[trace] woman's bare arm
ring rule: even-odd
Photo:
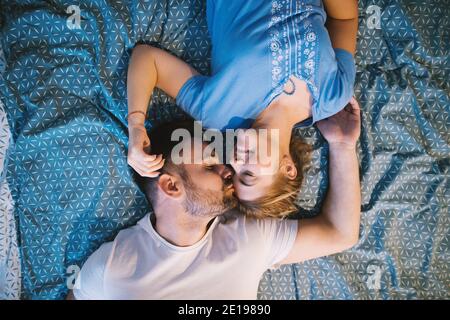
[[[151,143],[144,125],[148,106],[151,96],[155,87],[161,89],[175,99],[179,91],[186,81],[193,76],[198,74],[198,72],[180,59],[162,50],[146,45],[137,45],[133,51],[128,71],[127,87],[128,99],[128,127],[129,133],[128,156],[127,160],[129,165],[138,173],[142,176],[149,177],[157,177],[164,164],[164,160],[161,155],[155,155],[151,154]]]
[[[129,114],[136,111],[146,113],[148,104],[153,91],[156,86],[175,99],[179,91],[186,81],[193,76],[199,74],[196,70],[180,59],[163,50],[146,45],[137,45],[133,51],[128,71],[127,89],[128,95],[128,110]],[[144,120],[144,116],[132,118],[138,118],[143,125]],[[139,112],[132,115],[139,115]]]
[[[356,48],[356,42],[358,26],[358,5],[357,0],[324,0],[324,4],[327,15],[327,19],[326,26],[328,30],[333,47],[343,49],[354,55]]]

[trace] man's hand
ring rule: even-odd
[[[343,147],[356,148],[356,143],[360,135],[361,127],[361,123],[360,108],[358,103],[355,98],[352,98],[348,105],[345,108],[335,115],[329,118],[317,122],[317,127],[328,142],[330,146],[333,145],[338,145]]]
[[[129,130],[128,164],[139,174],[144,177],[154,178],[159,176],[160,172],[158,172],[164,165],[165,161],[162,157],[162,155],[149,155],[150,147],[150,141],[145,128],[143,125],[130,125]]]

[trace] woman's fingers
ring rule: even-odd
[[[150,158],[146,157],[141,158],[143,159],[144,163],[148,163],[159,162],[163,159],[163,157],[160,153],[159,155],[152,155],[153,157],[151,161]]]
[[[154,172],[162,168],[163,167],[165,163],[165,159],[162,159],[161,161],[150,168],[149,171],[153,171]]]
[[[157,177],[160,173],[156,171],[163,167],[164,163],[162,155],[158,155],[150,154],[151,150],[151,143],[149,138],[144,127],[140,128],[130,128],[130,140],[128,153],[127,162],[136,172],[142,176],[149,177]]]
[[[138,157],[145,161],[151,162],[156,160],[157,156],[158,155],[150,155],[144,152],[143,152],[139,154]]]
[[[143,165],[136,161],[133,160],[129,162],[130,166],[134,168],[133,169],[141,171],[139,172],[141,173],[145,173],[150,171],[147,167]]]
[[[154,178],[158,177],[160,173],[158,172],[156,172],[146,173],[140,170],[138,170],[134,168],[133,168],[140,176],[145,177]]]
[[[164,158],[163,160],[161,156],[154,161],[152,162],[146,162],[139,159],[131,159],[130,163],[134,166],[135,166],[139,169],[144,172],[149,172],[157,170],[161,168],[164,164]]]
[[[142,176],[147,176],[151,175],[153,178],[155,172],[160,169],[164,166],[165,161],[162,156],[163,155],[157,155],[153,161],[148,161],[139,157],[134,156],[130,156],[128,159],[128,164],[134,169]],[[156,172],[156,176],[160,175]]]
[[[157,159],[155,161],[151,162],[141,162],[143,161],[138,162],[138,164],[141,169],[142,170],[146,172],[154,171],[159,169],[164,165],[164,161],[165,161],[162,157],[157,157]]]
[[[140,166],[135,163],[131,162],[130,165],[138,174],[144,177],[148,177],[153,178],[159,176],[160,172],[156,171],[160,169],[161,169],[164,164],[164,162],[162,162],[155,166],[151,169],[150,170],[142,168],[142,166]]]
[[[139,170],[139,169],[132,166],[135,171],[141,176],[143,177],[146,176],[143,171]]]
[[[128,157],[135,159],[141,159],[144,161],[149,162],[156,161],[158,155],[152,155],[148,154],[141,148],[131,147],[129,151],[129,153]]]

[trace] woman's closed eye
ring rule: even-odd
[[[242,174],[247,177],[255,178],[255,176],[252,172],[247,170],[248,171],[244,171]]]

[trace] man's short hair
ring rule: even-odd
[[[193,138],[194,134],[194,120],[182,120],[184,121],[179,121],[162,124],[148,131],[148,133],[150,140],[151,146],[150,150],[152,155],[157,155],[161,154],[165,162],[164,166],[159,171],[162,173],[177,174],[185,181],[189,181],[189,177],[187,172],[185,169],[183,164],[179,165],[172,164],[171,156],[172,150],[180,141],[172,141],[171,137],[173,132],[178,129],[184,129],[188,131]],[[148,201],[155,205],[156,197],[158,189],[157,188],[157,184],[158,178],[153,178],[143,177],[138,174],[136,176],[137,182],[142,191],[146,194]]]

